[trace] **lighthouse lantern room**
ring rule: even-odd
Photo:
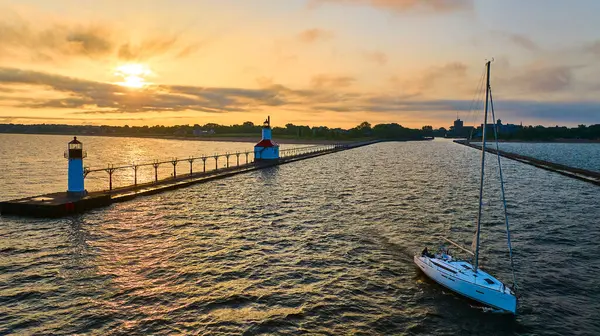
[[[68,194],[81,195],[85,194],[84,183],[84,171],[83,160],[86,156],[86,154],[83,150],[83,146],[81,142],[77,140],[77,137],[73,137],[75,138],[68,144],[68,148],[65,156],[68,160]]]
[[[262,132],[262,138],[260,142],[255,145],[254,150],[255,157],[255,161],[274,160],[279,160],[279,145],[272,141],[272,130],[270,124],[270,115],[265,121],[263,125]]]

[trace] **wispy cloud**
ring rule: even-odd
[[[514,75],[506,74],[499,75],[498,82],[502,85],[513,89],[511,91],[516,91],[541,94],[544,93],[553,93],[569,89],[573,84],[575,80],[573,72],[577,67],[564,65],[558,66],[546,66],[533,65],[520,69],[519,73]]]
[[[414,10],[422,10],[432,12],[447,12],[468,10],[473,8],[473,0],[311,0],[309,4],[313,7],[318,5],[325,4],[368,6],[384,10],[387,10],[395,12],[404,12]]]
[[[319,89],[327,88],[330,89],[346,88],[350,86],[355,82],[356,82],[356,78],[349,76],[332,75],[324,74],[319,74],[311,78],[311,84],[314,88]]]
[[[311,28],[313,29],[308,29],[303,31],[299,33],[297,37],[299,41],[306,43],[312,43],[331,38],[333,35],[333,33],[329,31],[317,28]]]
[[[414,94],[423,94],[442,91],[447,92],[452,91],[456,94],[460,93],[460,85],[465,84],[468,69],[467,65],[461,62],[451,62],[437,66],[432,66],[423,70],[415,76],[407,78],[402,76],[394,75],[390,76],[390,82],[393,86],[402,88]]]
[[[124,61],[138,61],[167,55],[174,58],[187,57],[199,48],[201,44],[183,41],[180,36],[150,34],[146,37],[134,42],[115,28],[107,25],[80,25],[50,24],[46,26],[36,25],[24,21],[14,22],[0,22],[0,57],[7,56],[38,61],[65,61],[65,58],[74,57],[84,57],[94,59],[104,58],[111,56]]]
[[[42,122],[47,123],[48,121],[71,122],[79,122],[81,123],[90,122],[90,119],[78,117],[59,117],[37,116],[24,116],[11,115],[7,116],[0,116],[0,122],[5,123],[10,123],[27,121]],[[157,117],[138,117],[134,118],[130,117],[122,118],[124,117],[102,118],[94,117],[93,122],[104,121],[142,121],[150,119],[159,119],[164,117],[159,116]],[[169,118],[179,119],[188,118],[190,117],[179,117],[175,116]]]
[[[530,51],[538,51],[541,49],[539,45],[529,37],[523,34],[514,33],[501,31],[491,31],[492,35],[496,37],[503,38],[509,41],[515,45]]]
[[[592,54],[592,55],[600,57],[600,40],[588,44],[583,47],[584,52],[587,52]]]
[[[375,63],[381,66],[386,65],[388,61],[388,57],[387,56],[384,52],[376,51],[371,51],[369,52],[365,52],[363,53],[363,57],[368,61]]]
[[[144,90],[133,90],[120,86],[46,73],[9,68],[0,68],[0,88],[26,89],[30,91],[15,91],[20,95],[9,98],[16,103],[15,108],[40,109],[62,109],[74,115],[119,115],[126,118],[142,112],[173,113],[188,111],[215,113],[241,112],[248,113],[270,109],[302,111],[307,114],[327,112],[332,113],[380,113],[401,116],[418,113],[422,116],[446,115],[450,117],[456,110],[468,110],[471,106],[472,100],[423,99],[419,94],[384,95],[375,93],[347,91],[348,86],[354,82],[354,78],[347,76],[319,75],[314,77],[314,87],[308,90],[294,89],[268,81],[264,81],[264,87],[259,89],[170,85],[153,86]],[[506,112],[503,116],[514,118],[590,123],[600,120],[600,101],[571,101],[541,102],[529,100],[514,100],[499,98],[496,106]],[[43,98],[32,93],[37,89],[58,92],[62,97]],[[464,71],[461,64],[450,64],[444,67],[460,73]],[[555,77],[549,77],[536,85],[550,90],[545,85]],[[555,76],[561,77],[560,69]]]

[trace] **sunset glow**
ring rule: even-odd
[[[115,75],[122,78],[122,82],[117,82],[117,84],[128,87],[135,88],[141,88],[149,84],[146,80],[147,77],[153,73],[144,65],[140,64],[133,64],[125,64],[118,67],[116,69]]]
[[[503,1],[471,0],[439,1],[294,0],[284,1],[258,0],[247,1],[235,0],[178,1],[176,6],[167,1],[87,2],[28,0],[26,5],[6,0],[0,2],[0,123],[48,123],[130,125],[161,124],[165,125],[218,123],[228,125],[259,120],[266,114],[274,115],[277,127],[290,123],[314,126],[353,127],[366,120],[374,124],[395,122],[407,127],[448,126],[457,116],[465,120],[486,60],[494,57],[495,94],[507,122],[531,124],[576,126],[600,121],[600,100],[596,91],[600,84],[600,27],[593,13],[600,12],[599,1],[583,0],[569,6],[560,2],[507,0]],[[539,6],[546,8],[541,16]]]

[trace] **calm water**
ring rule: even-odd
[[[63,156],[68,142],[72,140],[71,136],[49,135],[28,135],[0,134],[0,160],[5,168],[0,173],[0,200],[3,200],[67,190],[67,161]],[[182,159],[220,154],[253,151],[253,143],[233,142],[189,141],[116,137],[79,136],[88,155],[83,164],[91,169],[106,168],[109,163],[116,167],[143,163],[170,161],[174,158]],[[108,173],[101,171],[89,174],[85,180],[86,191],[108,190],[109,186]],[[113,174],[113,187],[132,185],[134,181],[134,169],[121,169]],[[154,167],[144,166],[138,169],[138,183],[154,181]],[[173,167],[171,163],[163,163],[158,170],[159,179],[172,177]],[[180,162],[176,167],[178,174],[189,174],[189,162]],[[194,172],[200,172],[203,168],[203,161],[199,160],[193,164]],[[215,158],[209,158],[206,162],[207,171],[215,168]],[[220,168],[226,167],[226,157],[220,157],[217,163]],[[309,146],[281,144],[281,149]],[[230,165],[236,165],[236,156],[232,155],[230,159]],[[240,157],[240,164],[246,163],[243,153]],[[253,154],[249,154],[249,161],[253,160]],[[27,178],[27,184],[22,180]]]
[[[477,201],[479,151],[446,141],[382,143],[122,203],[74,217],[54,220],[39,220],[1,217],[0,233],[0,334],[129,334],[295,334],[306,333],[330,335],[362,334],[477,335],[600,335],[600,226],[599,187],[508,160],[504,161],[518,281],[523,293],[517,318],[481,312],[424,277],[412,263],[412,254],[427,244],[433,248],[444,234],[466,243],[471,241]],[[482,241],[483,267],[507,282],[510,278],[497,184],[494,179],[496,172],[490,164]],[[1,170],[2,196],[22,188],[47,189],[46,182],[33,188],[20,180],[7,187],[7,178],[25,173]],[[38,152],[27,152],[21,159],[39,171]],[[39,148],[48,138],[32,137],[21,145]],[[155,148],[144,140],[135,140],[141,147]],[[107,152],[121,150],[114,147],[103,149]],[[188,141],[176,146],[193,146]]]
[[[543,160],[557,163],[573,167],[585,169],[600,172],[600,143],[500,143],[499,146],[501,150],[532,157]],[[495,147],[495,142],[491,146]]]

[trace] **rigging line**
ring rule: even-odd
[[[485,67],[484,67],[479,80],[478,85],[475,90],[473,98],[469,106],[468,112],[472,112],[474,108],[479,100],[481,95],[482,88],[484,84],[485,74]],[[473,118],[472,113],[471,113],[470,117]],[[474,100],[477,99],[477,102]]]
[[[477,102],[473,105],[471,105],[470,110],[470,112],[469,121],[466,120],[468,125],[469,124],[473,124],[473,128],[471,130],[468,139],[469,142],[471,140],[473,136],[473,132],[475,131],[476,127],[475,122],[476,114],[475,112],[478,107],[483,103],[483,94],[482,96],[484,85],[484,81],[486,70],[485,66],[480,80],[480,84],[479,89],[476,93],[476,97],[474,97],[473,102],[477,97]]]
[[[483,82],[479,93],[479,98],[476,104],[473,108],[472,118],[470,122],[473,126],[471,130],[471,132],[469,140],[471,140],[473,135],[473,134],[477,128],[476,122],[475,121],[478,114],[477,113],[478,111],[483,110],[484,106],[483,106],[485,94],[485,89],[484,84]]]
[[[481,94],[484,84],[485,77],[486,73],[486,69],[484,65],[479,81],[479,83],[474,96],[471,102],[469,109],[472,110],[475,108],[476,104],[475,99],[478,98],[477,102],[478,101],[481,100]]]
[[[511,267],[512,274],[513,278],[513,285],[516,291],[517,286],[515,273],[514,268],[513,256],[511,244],[510,228],[508,218],[504,184],[503,175],[500,157],[499,153],[498,134],[498,127],[497,123],[494,123],[494,132],[496,143],[496,154],[498,162],[499,174],[501,185],[501,191],[504,209],[505,222],[506,226],[507,234],[507,241],[509,252]],[[493,120],[495,120],[495,112],[494,108],[492,92],[491,87],[489,90],[491,111]]]
[[[479,80],[472,99],[470,103],[469,107],[466,111],[467,113],[471,111],[473,104],[475,100],[478,96],[478,94],[481,90],[481,88],[480,88],[483,84],[483,80],[485,76],[485,68],[481,75]],[[458,108],[453,112],[456,112],[458,117],[459,110]]]
[[[477,125],[475,124],[476,116],[477,118],[476,108],[482,104],[483,104],[483,84],[482,87],[479,93],[480,97],[477,102],[476,105],[471,112],[471,118],[469,122],[469,124],[473,125],[470,132],[468,141],[471,141],[473,137],[473,134],[477,128]]]

